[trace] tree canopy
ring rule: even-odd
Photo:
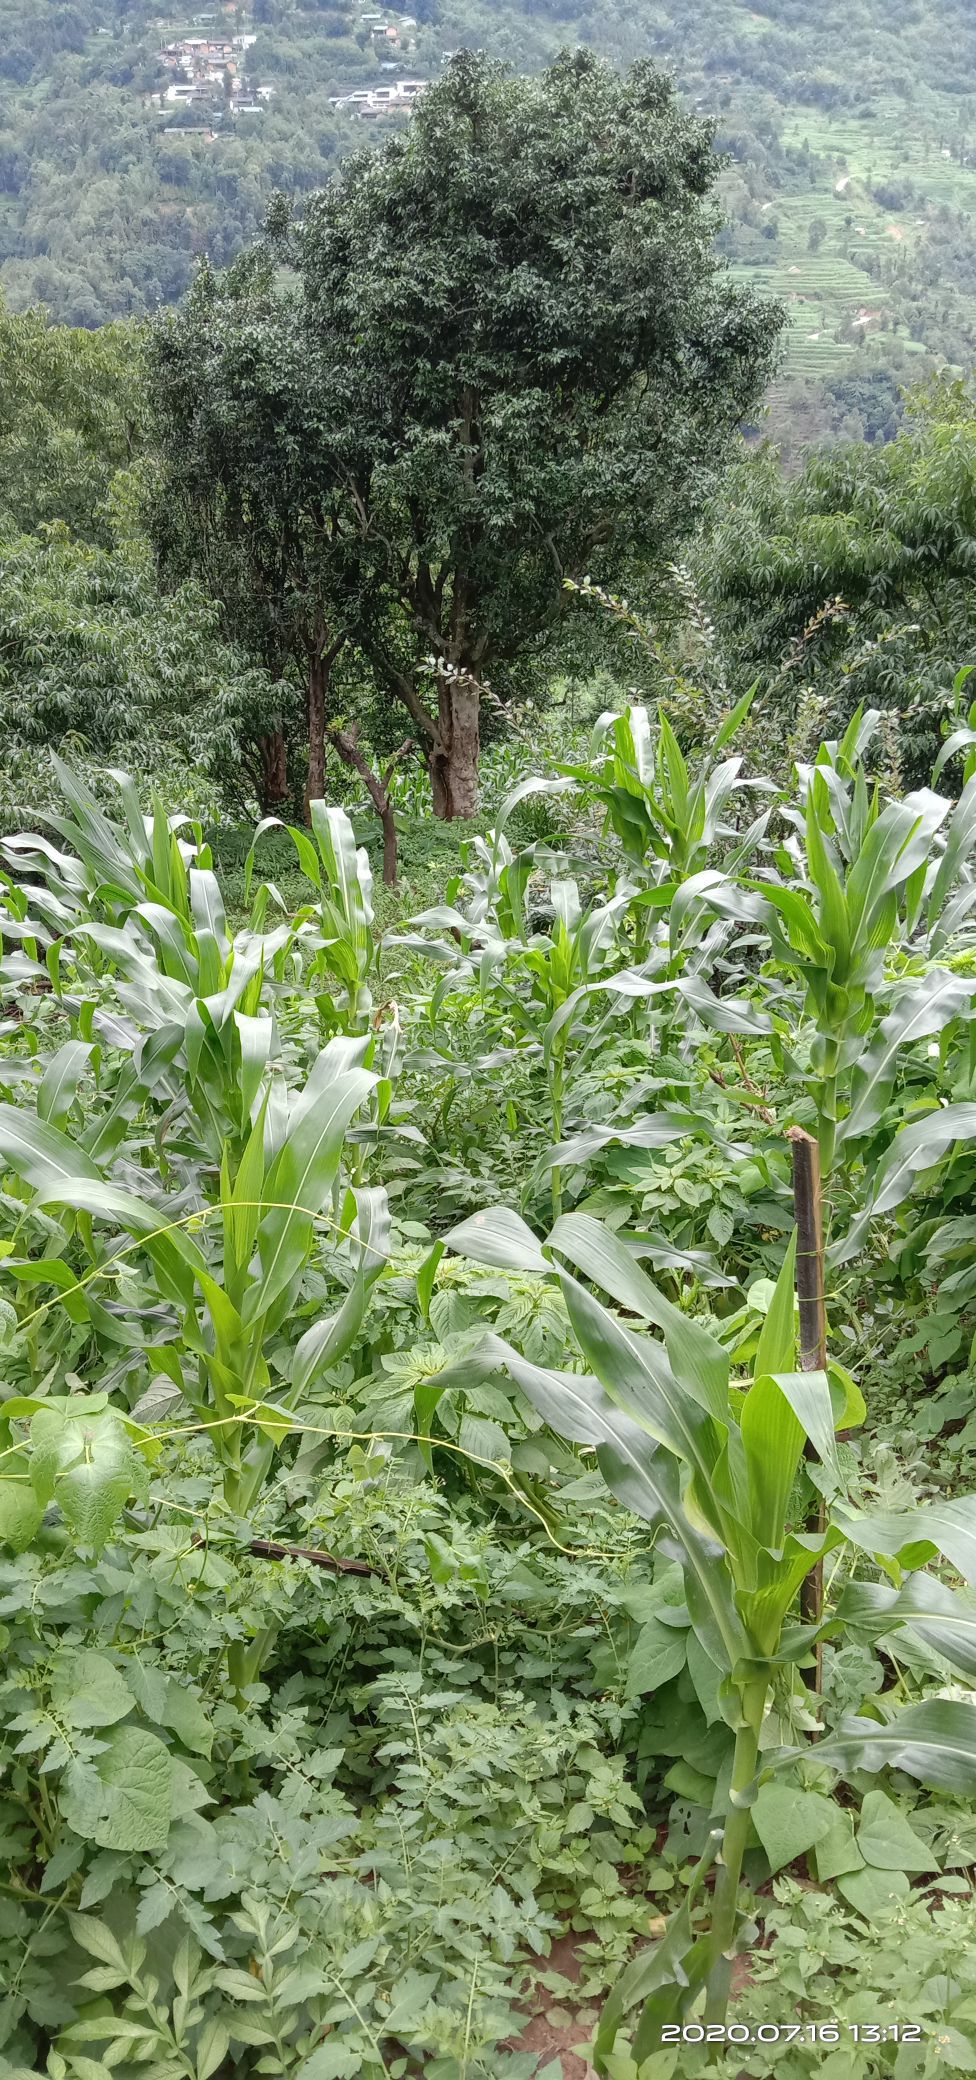
[[[802,689],[818,703],[817,724],[840,729],[861,701],[878,706],[892,717],[906,779],[923,780],[931,765],[956,672],[971,657],[976,630],[972,593],[976,535],[976,396],[970,383],[935,384],[912,399],[906,428],[886,447],[844,442],[811,459],[796,480],[784,481],[772,452],[745,460],[731,478],[700,559],[703,579],[725,652],[744,685],[758,675],[774,708],[792,716]]]
[[[293,227],[283,206],[273,210],[265,252],[218,282],[207,273],[184,311],[157,325],[150,356],[174,502],[184,513],[209,481],[227,552],[225,598],[239,599],[234,558],[260,561],[265,633],[309,658],[311,637],[352,630],[379,686],[406,707],[426,747],[438,815],[474,813],[481,692],[546,639],[571,604],[565,580],[616,573],[634,554],[650,569],[675,549],[709,491],[743,415],[761,394],[775,354],[780,312],[731,283],[715,255],[717,166],[708,125],[683,111],[671,83],[646,63],[622,77],[581,51],[528,82],[487,58],[462,54],[416,110],[406,135],[348,161]],[[215,553],[192,528],[185,546],[194,565]],[[291,270],[287,288],[271,275],[271,257]]]

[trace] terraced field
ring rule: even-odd
[[[790,320],[786,368],[791,375],[830,376],[854,362],[861,342],[897,342],[903,352],[924,358],[928,344],[901,316],[905,303],[922,293],[920,263],[938,215],[946,211],[976,217],[976,166],[959,163],[960,140],[947,143],[934,127],[924,135],[903,104],[887,100],[870,119],[793,113],[784,116],[781,135],[788,146],[809,148],[816,178],[778,196],[766,208],[775,221],[779,235],[769,239],[769,259],[743,261],[732,270],[738,277],[784,300]],[[976,330],[976,295],[955,279],[944,286],[960,328]],[[822,242],[811,247],[811,228],[819,219]]]

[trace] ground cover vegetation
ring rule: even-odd
[[[3,1369],[4,1879],[1,2071],[70,2080],[106,2074],[573,2075],[583,2052],[608,2080],[701,2072],[708,2057],[731,2074],[967,2071],[976,2043],[969,1965],[976,1758],[971,1235],[976,784],[968,742],[946,748],[958,785],[890,796],[873,778],[879,716],[865,712],[782,785],[753,768],[748,700],[686,758],[666,716],[636,705],[602,718],[580,757],[518,781],[441,901],[376,928],[369,863],[342,808],[314,802],[308,830],[258,825],[231,913],[203,831],[115,778],[109,811],[65,763],[47,829],[4,841]],[[812,1341],[796,1143],[823,1177],[827,1312]],[[287,837],[305,897],[286,904],[262,862]],[[732,2026],[734,2048],[715,2053],[704,2034]]]

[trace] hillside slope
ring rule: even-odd
[[[182,295],[203,250],[221,265],[255,234],[274,186],[300,192],[321,184],[344,151],[389,129],[335,108],[329,99],[398,76],[435,77],[449,52],[462,44],[484,45],[522,69],[534,69],[563,44],[585,41],[620,64],[648,55],[674,71],[690,101],[715,117],[719,146],[730,156],[724,194],[731,223],[722,240],[731,264],[786,301],[791,323],[786,370],[772,401],[773,426],[793,442],[828,428],[882,437],[895,423],[899,385],[938,365],[968,366],[976,351],[976,18],[965,0],[699,0],[693,9],[683,0],[413,0],[415,19],[354,0],[234,0],[179,18],[162,16],[152,0],[0,0],[0,285],[14,309],[41,298],[57,317],[90,326]],[[162,47],[191,35],[248,40],[206,92],[175,104]],[[239,96],[259,85],[272,90],[251,108]]]

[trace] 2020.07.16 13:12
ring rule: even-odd
[[[855,2042],[876,2043],[887,2042],[918,2043],[922,2041],[922,2028],[916,2024],[811,2023],[766,2024],[752,2027],[744,2023],[716,2024],[694,2023],[662,2027],[661,2044],[684,2043],[786,2043],[800,2041],[839,2045],[845,2035]]]

